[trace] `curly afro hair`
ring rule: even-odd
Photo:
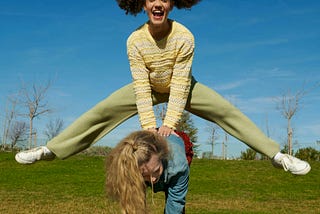
[[[125,10],[126,14],[136,15],[142,11],[143,10],[143,6],[145,2],[145,0],[116,0],[118,4],[121,9]],[[170,0],[174,2],[174,6],[179,9],[189,9],[196,4],[202,0]]]

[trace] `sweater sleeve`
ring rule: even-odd
[[[170,86],[170,93],[166,115],[163,124],[164,125],[174,129],[176,129],[185,107],[188,97],[190,90],[191,84],[192,68],[192,64],[194,53],[194,39],[192,34],[186,34],[179,39],[179,46],[180,46],[174,67],[173,68],[173,72],[171,81]]]
[[[129,37],[127,44],[127,52],[130,65],[131,72],[133,80],[133,85],[136,97],[136,103],[139,116],[140,124],[143,129],[154,128],[156,127],[156,121],[153,109],[151,94],[151,88],[149,78],[149,72],[144,63],[143,57],[137,48],[131,42]]]

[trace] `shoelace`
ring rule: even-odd
[[[38,159],[38,154],[36,153],[40,150],[42,150],[42,148],[41,147],[37,147],[32,149],[28,152],[25,152],[31,154],[33,160],[34,159]]]
[[[286,161],[283,159],[287,158],[288,160],[288,162],[292,162],[290,158],[291,157],[288,157],[287,155],[283,157],[280,162],[282,165],[284,170],[287,171],[288,171],[289,168]]]

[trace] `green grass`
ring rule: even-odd
[[[320,162],[311,162],[312,170],[307,176],[294,176],[281,170],[273,168],[269,161],[246,161],[194,160],[191,167],[190,186],[187,198],[186,213],[280,213],[320,213]],[[13,153],[0,153],[0,213],[112,213],[119,213],[117,204],[109,201],[105,198],[104,183],[104,157],[90,157],[82,155],[75,156],[66,160],[43,161],[33,165],[20,165],[15,162]],[[153,213],[163,213],[164,198],[162,193],[154,194],[152,204],[152,194],[148,190],[148,204]]]

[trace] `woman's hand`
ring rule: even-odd
[[[173,129],[166,126],[161,126],[158,130],[158,134],[162,136],[167,137],[171,135],[172,134],[178,136]]]

